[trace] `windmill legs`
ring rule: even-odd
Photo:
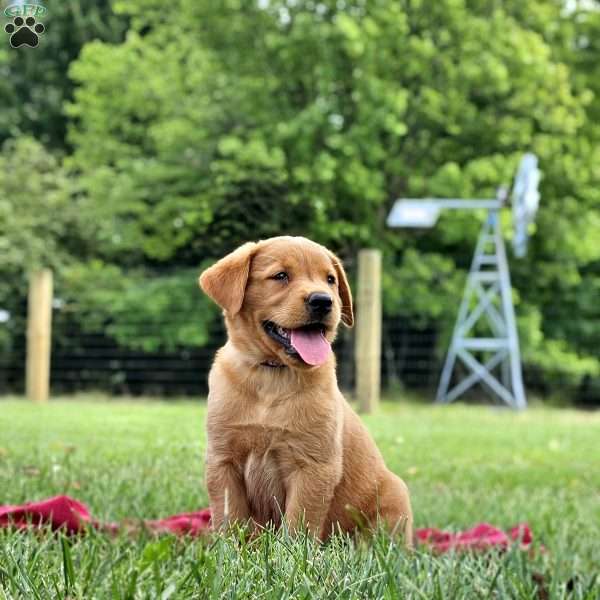
[[[441,403],[450,403],[479,382],[497,398],[514,408],[525,408],[526,402],[522,379],[519,345],[507,259],[497,211],[491,211],[480,233],[452,337],[451,343],[442,372],[435,400]],[[459,360],[468,373],[451,389],[452,376]],[[486,338],[480,333],[469,332],[485,319],[486,328],[491,332]],[[500,370],[500,379],[494,374],[494,369]],[[481,353],[483,358],[477,359],[473,353]]]

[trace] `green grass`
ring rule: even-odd
[[[201,540],[119,536],[114,538],[98,533],[70,539],[58,534],[0,531],[0,598],[423,598],[600,598],[600,414],[535,408],[520,414],[481,407],[438,407],[388,402],[378,415],[365,418],[391,469],[403,477],[411,489],[417,527],[432,525],[451,529],[464,528],[483,520],[506,528],[523,520],[530,523],[536,539],[536,550],[531,555],[514,548],[507,553],[434,555],[423,549],[409,555],[383,534],[357,544],[341,538],[321,547],[304,538],[292,539],[284,532],[267,532],[250,544],[221,535]],[[206,506],[207,497],[203,482],[204,406],[202,402],[97,401],[90,397],[36,406],[17,400],[0,400],[0,503],[17,503],[67,492],[87,503],[96,517],[110,522],[128,517],[154,518]]]

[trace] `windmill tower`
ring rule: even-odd
[[[524,409],[527,403],[523,384],[519,343],[511,288],[509,267],[501,228],[500,211],[507,204],[507,188],[500,188],[495,199],[403,199],[396,201],[387,219],[390,227],[433,227],[443,209],[465,210],[486,209],[488,213],[477,242],[449,348],[442,372],[436,396],[437,403],[448,403],[460,397],[478,382],[500,401],[515,409]],[[532,154],[526,154],[521,161],[512,190],[513,222],[515,230],[513,238],[514,252],[518,258],[526,255],[529,225],[534,221],[539,202],[538,188],[540,177],[537,158]]]

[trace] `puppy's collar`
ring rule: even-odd
[[[275,360],[267,360],[259,364],[263,366],[271,368],[284,368],[287,366]]]

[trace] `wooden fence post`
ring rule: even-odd
[[[26,378],[26,397],[35,402],[47,402],[49,395],[50,371],[51,331],[53,284],[52,270],[44,269],[31,274],[29,285],[28,303]]]
[[[358,252],[357,309],[355,347],[356,381],[356,392],[361,412],[370,413],[377,409],[380,395],[381,361],[381,251],[372,249],[365,249]]]

